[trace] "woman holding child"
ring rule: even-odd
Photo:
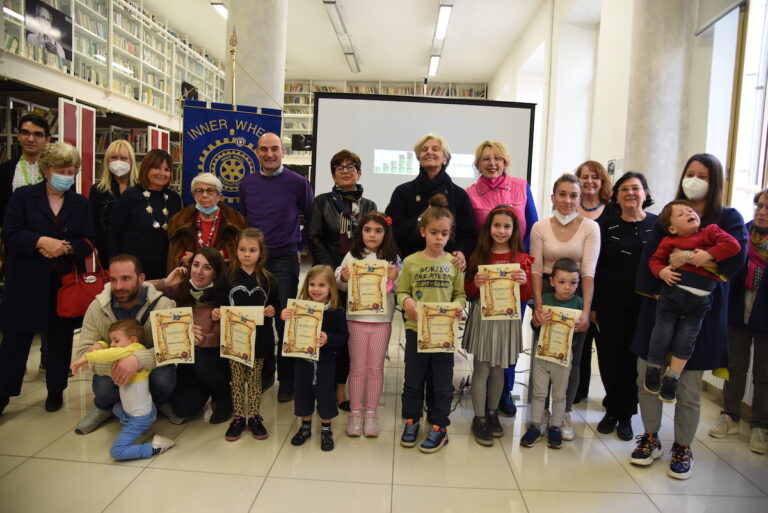
[[[727,320],[729,281],[718,281],[712,294],[710,310],[705,316],[695,343],[694,351],[678,381],[674,420],[675,426],[675,439],[672,448],[672,460],[667,475],[677,479],[688,479],[692,473],[693,459],[690,447],[699,423],[701,382],[704,371],[724,367],[728,365],[727,342]],[[631,457],[631,464],[647,466],[661,456],[661,444],[658,439],[662,416],[662,403],[657,396],[644,390],[650,336],[655,323],[656,303],[654,299],[660,292],[663,282],[652,275],[648,262],[665,235],[657,224],[646,245],[639,264],[636,285],[637,291],[645,296],[641,301],[637,327],[631,350],[637,355],[638,399],[645,431]],[[742,216],[734,208],[722,206],[723,172],[719,159],[709,154],[696,154],[691,157],[685,165],[676,197],[679,200],[688,200],[701,219],[701,229],[713,223],[735,238],[741,246],[741,253],[716,263],[708,262],[698,267],[717,266],[717,270],[729,280],[739,271],[745,261],[747,235]],[[678,268],[689,262],[688,251],[677,251],[670,254],[669,263],[672,268]]]

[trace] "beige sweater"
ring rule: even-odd
[[[583,218],[581,223],[576,232],[568,241],[564,242],[557,240],[551,226],[550,218],[546,218],[536,222],[533,226],[530,235],[530,253],[535,259],[532,268],[532,272],[539,275],[551,273],[553,264],[560,258],[570,258],[578,265],[581,277],[594,277],[596,265],[600,251],[600,232],[599,225],[593,220]]]

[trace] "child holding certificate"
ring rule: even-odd
[[[219,304],[234,306],[263,306],[264,324],[256,327],[256,345],[253,368],[230,359],[232,399],[235,416],[224,437],[228,441],[238,440],[247,427],[255,439],[266,439],[268,435],[260,411],[262,391],[262,378],[261,373],[266,353],[274,349],[275,343],[272,320],[280,303],[277,281],[265,268],[267,257],[267,250],[263,234],[260,229],[246,228],[240,232],[237,242],[237,251],[231,260],[223,297],[219,297]],[[246,425],[245,411],[246,392],[248,397],[249,414]],[[220,319],[220,309],[214,309],[212,313],[215,322]]]
[[[430,453],[438,451],[448,442],[447,432],[453,387],[452,383],[454,358],[453,353],[419,352],[417,346],[418,313],[417,302],[457,302],[463,304],[465,300],[462,272],[452,263],[452,256],[444,250],[451,235],[454,219],[444,195],[436,194],[430,198],[428,207],[421,216],[418,225],[421,236],[426,239],[425,249],[409,256],[404,260],[403,268],[397,287],[397,301],[402,306],[406,316],[405,378],[402,399],[402,415],[406,422],[400,443],[404,447],[415,447],[419,432],[419,422],[423,408],[424,392],[427,379],[431,376],[434,392],[434,405],[431,409],[431,428],[420,448],[421,452]]]
[[[510,273],[509,278],[520,285],[520,298],[509,298],[520,303],[526,303],[531,297],[530,275],[533,258],[523,252],[518,219],[511,205],[497,205],[489,214],[481,229],[477,246],[470,259],[465,282],[465,290],[471,303],[462,343],[463,347],[474,356],[471,392],[475,414],[472,425],[472,433],[477,443],[487,446],[493,445],[493,437],[502,437],[504,432],[498,417],[498,407],[504,387],[504,369],[515,364],[522,347],[522,334],[521,319],[483,319],[479,289],[484,285],[489,286],[486,274],[477,270],[479,265],[510,264],[519,264],[520,268]]]
[[[174,440],[155,434],[151,442],[135,445],[134,441],[150,428],[155,420],[157,411],[149,391],[148,370],[139,370],[128,383],[119,387],[120,402],[114,405],[113,412],[121,421],[124,427],[110,449],[110,455],[116,460],[146,459],[166,451],[175,445]],[[136,319],[132,318],[118,321],[109,326],[109,343],[101,341],[91,346],[86,354],[72,364],[71,369],[75,375],[86,367],[88,363],[113,362],[121,360],[147,348],[143,345],[144,329]]]
[[[562,445],[562,436],[561,427],[565,411],[566,396],[571,366],[571,357],[566,355],[568,362],[567,366],[537,357],[536,345],[544,338],[540,332],[539,339],[534,344],[531,361],[532,390],[531,413],[531,422],[520,443],[525,447],[533,447],[542,435],[542,424],[545,400],[551,383],[552,411],[548,436],[548,447],[558,450]],[[550,283],[555,291],[542,294],[542,305],[564,308],[580,311],[583,306],[583,300],[576,293],[579,282],[579,268],[573,260],[563,257],[553,264]],[[542,316],[544,323],[549,324],[554,322],[552,313],[545,310]],[[540,325],[534,316],[532,323],[535,327]]]
[[[352,315],[349,309],[347,313],[349,336],[350,372],[349,378],[350,414],[348,415],[346,433],[350,436],[361,436],[361,431],[368,437],[376,437],[379,433],[377,410],[384,383],[383,365],[391,333],[391,323],[394,311],[394,290],[399,271],[399,261],[391,227],[391,219],[381,212],[369,212],[362,217],[359,228],[354,232],[349,251],[335,272],[339,290],[346,291],[351,274],[350,267],[355,260],[384,261],[388,262],[386,273],[386,295],[381,313],[360,315]],[[364,391],[366,396],[364,427],[362,413],[362,400]]]
[[[333,269],[326,265],[316,265],[308,271],[299,294],[299,299],[325,304],[320,335],[317,340],[319,351],[318,361],[307,359],[296,359],[294,371],[294,401],[295,415],[301,418],[301,426],[291,440],[292,445],[301,447],[311,436],[311,424],[312,414],[316,406],[321,422],[321,451],[331,451],[335,447],[331,426],[332,419],[338,415],[338,411],[335,394],[335,353],[337,348],[347,343],[349,335],[344,311],[339,302],[339,296]],[[288,321],[294,313],[289,307],[281,311],[281,320]]]

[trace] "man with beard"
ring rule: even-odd
[[[145,329],[145,341],[150,341],[149,348],[113,363],[101,363],[89,364],[93,373],[94,409],[81,419],[75,430],[78,435],[92,432],[113,416],[112,409],[120,400],[119,386],[128,382],[139,369],[149,370],[149,388],[158,411],[165,415],[172,424],[180,424],[185,421],[174,414],[169,401],[176,383],[176,371],[174,366],[155,367],[154,352],[151,348],[153,339],[149,314],[152,310],[174,308],[176,302],[164,296],[152,285],[145,282],[140,261],[133,255],[122,254],[111,258],[109,267],[110,282],[90,305],[85,315],[77,347],[76,358],[82,357],[95,342],[109,340],[108,327],[117,320],[136,318]]]

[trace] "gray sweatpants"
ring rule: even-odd
[[[677,392],[674,417],[674,439],[679,445],[690,446],[694,440],[700,417],[700,409],[701,383],[704,371],[694,370],[684,370],[679,378]],[[657,433],[661,426],[663,404],[658,397],[645,391],[644,386],[645,374],[648,363],[645,359],[637,358],[637,373],[638,399],[644,430],[650,433]]]
[[[474,369],[471,386],[471,393],[475,416],[482,417],[486,415],[487,410],[497,410],[503,390],[504,384],[504,368],[499,366],[491,367],[489,362],[479,361],[475,356],[473,364]]]
[[[556,363],[540,359],[533,356],[531,360],[531,370],[530,374],[532,394],[531,407],[531,423],[540,427],[542,422],[545,403],[549,390],[549,385],[551,381],[551,405],[552,411],[550,425],[558,427],[562,425],[563,417],[566,407],[566,391],[568,387],[571,368],[560,365]]]

